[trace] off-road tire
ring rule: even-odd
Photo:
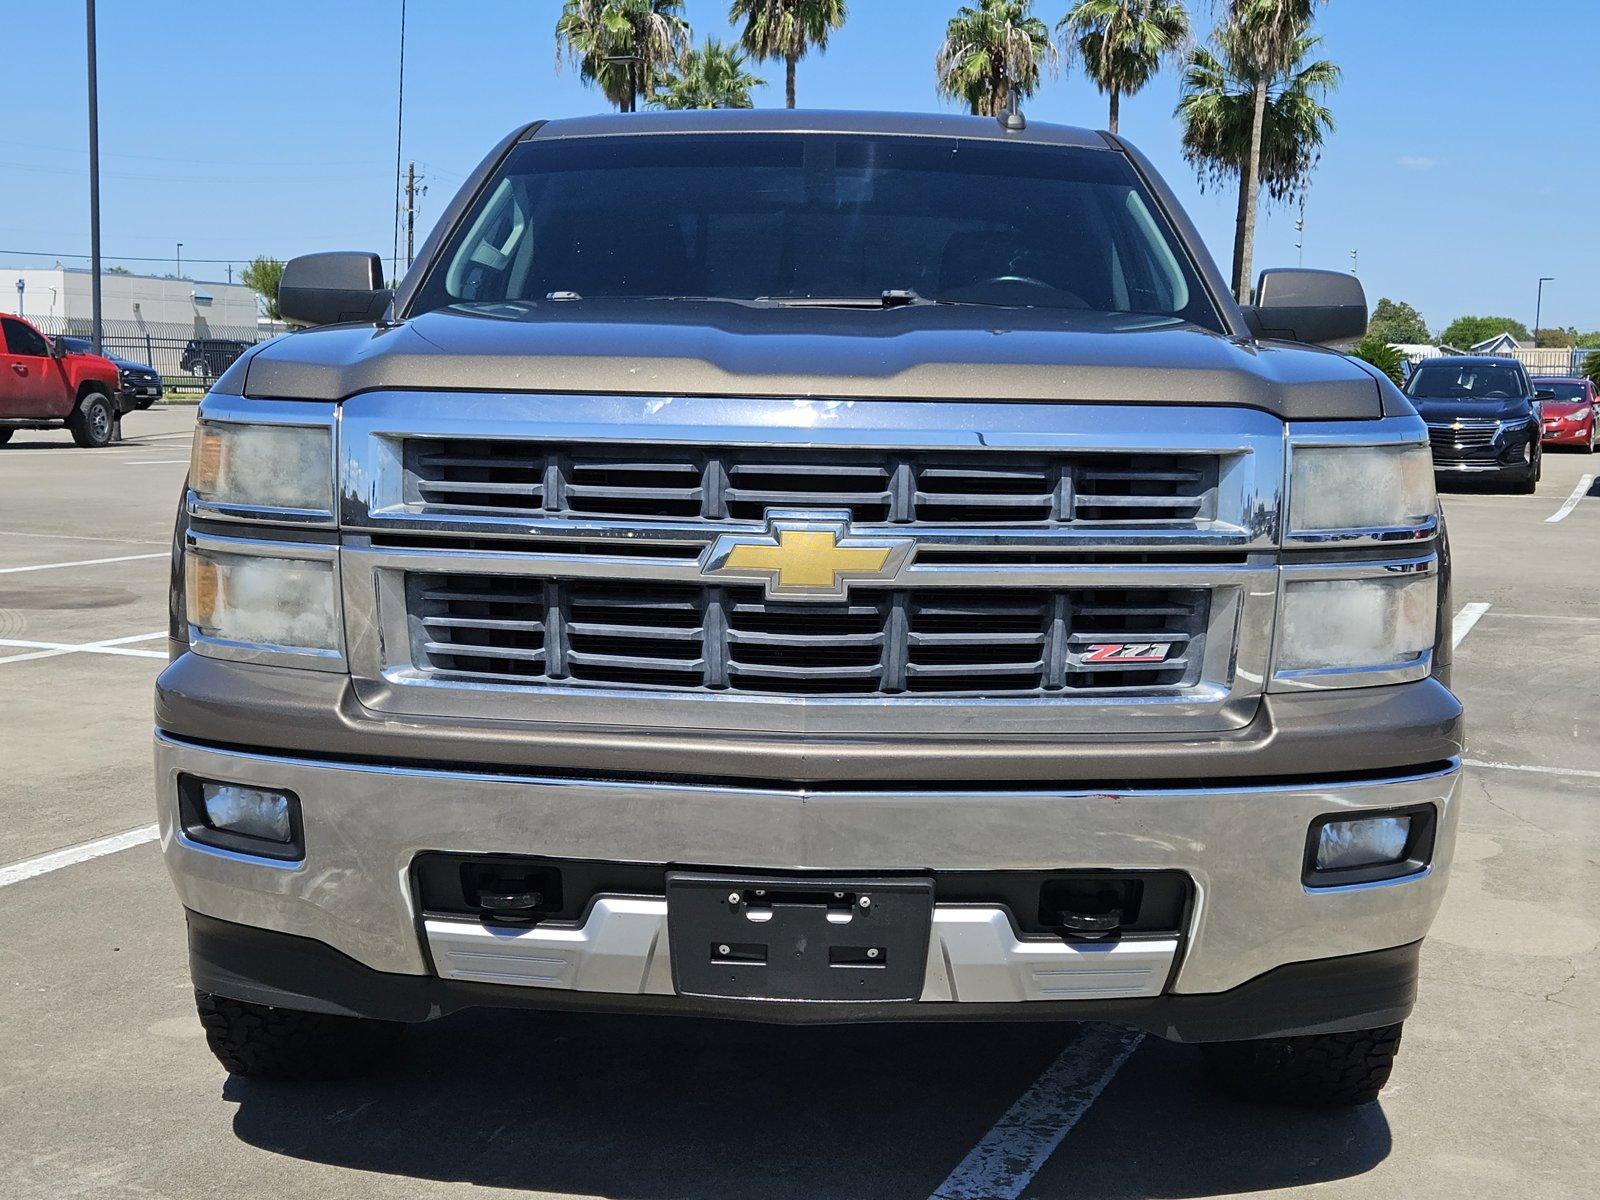
[[[68,420],[67,425],[76,445],[85,448],[101,448],[111,443],[116,435],[116,413],[111,401],[103,392],[88,392],[80,401]]]
[[[1250,1102],[1322,1108],[1355,1107],[1374,1100],[1389,1079],[1401,1039],[1401,1023],[1372,1030],[1201,1045],[1202,1054],[1212,1080],[1231,1095]]]
[[[392,1053],[405,1026],[398,1023],[259,1005],[196,991],[196,1005],[209,1047],[218,1060],[231,1074],[258,1079],[306,1081],[349,1078],[369,1072]]]

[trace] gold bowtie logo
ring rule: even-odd
[[[848,515],[771,514],[767,534],[729,534],[721,536],[708,552],[702,574],[714,577],[765,578],[768,597],[834,599],[843,598],[852,580],[893,580],[912,548],[911,539],[849,535]]]

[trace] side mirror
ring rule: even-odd
[[[1534,400],[1537,402],[1543,402],[1554,401],[1556,398],[1556,393],[1552,390],[1536,390],[1534,394]]]
[[[68,356],[71,352],[61,336],[50,338],[50,347],[51,357],[55,359],[63,359]]]
[[[1355,276],[1341,272],[1306,269],[1269,269],[1260,274],[1254,305],[1245,307],[1246,318],[1257,337],[1324,345],[1348,344],[1360,339],[1367,332],[1368,310],[1363,286]]]
[[[285,320],[295,324],[313,326],[347,322],[375,323],[381,319],[392,298],[392,291],[383,287],[382,260],[375,254],[356,252],[328,252],[295,257],[285,265],[279,284],[278,307]]]

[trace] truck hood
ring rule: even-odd
[[[1055,310],[930,305],[887,309],[795,309],[710,301],[580,302],[435,310],[393,327],[335,326],[286,335],[263,345],[217,386],[265,398],[336,401],[370,390],[586,393],[1109,403],[1234,405],[1260,409],[1285,419],[1376,419],[1384,414],[1376,378],[1342,355],[1309,347],[1238,341],[1176,320]]]

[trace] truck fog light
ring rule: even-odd
[[[266,860],[273,860],[291,870],[305,859],[300,799],[294,792],[204,779],[182,773],[177,780],[178,822],[185,840],[190,844]]]
[[[203,782],[201,791],[206,823],[215,829],[289,845],[293,837],[290,797],[286,793],[231,784]]]
[[[1412,817],[1396,815],[1327,822],[1319,830],[1314,867],[1318,872],[1343,870],[1396,863],[1404,857],[1411,833]]]

